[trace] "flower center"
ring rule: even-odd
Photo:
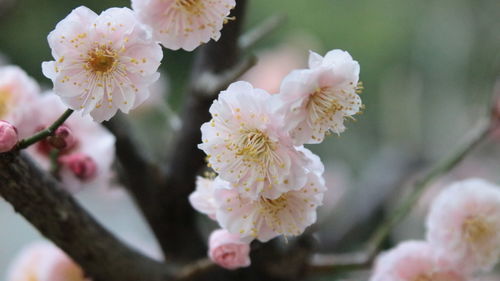
[[[6,91],[4,91],[0,90],[0,118],[4,117],[7,114],[8,110],[8,103],[10,96],[10,94]]]
[[[254,162],[265,165],[269,165],[273,160],[275,156],[274,152],[276,145],[269,138],[266,134],[259,130],[255,129],[248,130],[240,130],[240,137],[236,143],[237,148],[236,155],[243,156],[244,161],[249,161]]]
[[[286,194],[282,194],[279,198],[275,199],[271,199],[263,197],[262,196],[260,202],[261,210],[268,214],[275,215],[277,215],[279,212],[287,207],[287,202],[288,200]]]
[[[489,239],[493,233],[491,226],[487,224],[483,218],[477,217],[472,217],[466,219],[462,225],[462,232],[466,241],[474,244],[483,242]]]
[[[117,60],[117,53],[108,47],[104,46],[99,46],[88,52],[88,56],[87,63],[87,68],[94,72],[101,73],[107,73],[113,70],[116,64]]]
[[[198,0],[176,0],[176,1],[175,5],[179,8],[181,8],[190,13],[195,14],[201,14],[201,11],[204,7],[202,1]]]
[[[321,122],[323,120],[329,118],[337,112],[343,109],[343,107],[333,95],[329,88],[324,87],[316,89],[316,91],[312,93],[309,99],[307,105],[307,109],[309,113],[310,111],[311,120],[315,123]]]

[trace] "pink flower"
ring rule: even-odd
[[[293,236],[300,235],[307,227],[316,221],[316,210],[322,203],[324,193],[326,189],[322,174],[324,169],[319,158],[304,148],[299,148],[312,160],[308,167],[307,182],[298,190],[292,190],[281,194],[278,198],[272,199],[261,196],[255,200],[240,196],[237,190],[231,187],[219,186],[216,187],[215,196],[218,209],[216,215],[217,220],[221,226],[230,232],[240,234],[242,239],[248,241],[255,238],[265,243],[278,235]]]
[[[157,71],[163,55],[160,46],[151,39],[151,35],[138,21],[134,13],[129,8],[111,8],[98,15],[87,8],[82,6],[72,11],[67,17],[57,24],[56,28],[49,34],[48,39],[55,61],[46,62],[42,64],[43,74],[54,82],[54,92],[59,95],[67,106],[75,110],[81,110],[83,114],[90,114],[97,121],[109,120],[119,109],[126,113],[141,104],[149,95],[148,87],[160,77]]]
[[[142,22],[152,27],[154,39],[161,42],[161,44],[167,48],[174,50],[182,48],[188,51],[192,51],[201,44],[206,43],[211,39],[217,41],[220,37],[220,32],[224,23],[228,18],[230,11],[235,5],[235,0],[132,0],[132,7],[137,12],[138,16]]]
[[[238,189],[243,196],[256,199],[261,195],[275,199],[288,190],[301,188],[307,179],[305,166],[308,161],[303,154],[294,147],[291,140],[285,132],[283,116],[274,112],[271,97],[268,93],[260,89],[254,89],[250,83],[240,81],[230,85],[228,89],[220,93],[218,100],[215,100],[210,109],[212,120],[201,127],[203,143],[198,146],[207,154],[209,165],[218,173],[221,178],[230,182]]]
[[[331,132],[339,134],[345,130],[344,119],[358,113],[361,107],[361,100],[358,94],[359,64],[347,52],[339,50],[331,50],[324,58],[314,52],[310,52],[309,63],[310,69],[305,69],[292,71],[283,81],[280,90],[280,94],[276,96],[282,103],[282,109],[286,114],[292,137],[297,145],[308,143],[319,143],[323,141],[325,135]]]
[[[71,131],[73,145],[67,147],[66,149],[60,150],[58,160],[60,165],[59,176],[64,185],[70,192],[74,192],[78,191],[84,187],[93,185],[108,186],[111,176],[111,166],[114,159],[115,143],[115,137],[99,123],[93,122],[89,116],[80,116],[73,114],[63,125],[66,129]],[[49,93],[42,96],[33,106],[30,122],[36,124],[36,127],[41,129],[45,128],[54,122],[64,111],[65,107],[56,95]],[[47,142],[42,141],[28,148],[27,151],[41,167],[47,170],[51,169],[50,156],[50,151],[54,148]]]
[[[465,268],[472,272],[479,270],[489,271],[498,261],[500,257],[500,187],[481,179],[469,179],[453,184],[443,191],[434,201],[427,219],[427,238],[430,244],[451,257]]]
[[[209,250],[208,254],[211,260],[220,266],[231,270],[243,267],[248,267],[251,263],[249,255],[250,249],[249,243],[242,241],[238,235],[230,233],[223,229],[219,229],[212,232],[209,239]]]
[[[258,60],[257,64],[244,74],[241,78],[241,80],[248,81],[257,88],[263,89],[272,94],[279,93],[280,85],[283,79],[288,73],[294,69],[302,67],[305,63],[305,61],[298,50],[287,45],[258,54]]]
[[[6,152],[9,151],[14,148],[14,147],[17,143],[18,139],[18,135],[17,130],[14,126],[7,122],[2,120],[0,120],[0,153]]]
[[[438,256],[433,246],[423,241],[407,241],[400,244],[395,248],[383,253],[377,258],[375,268],[370,281],[424,281],[428,280],[451,281],[465,281],[466,278],[463,272],[458,268],[445,256]]]
[[[0,120],[5,120],[17,127],[20,138],[28,137],[27,131],[31,131],[33,128],[28,122],[20,126],[27,114],[26,107],[38,97],[40,91],[38,84],[23,71],[23,70],[16,66],[2,66],[0,69]]]
[[[41,242],[29,245],[23,249],[16,259],[13,261],[8,270],[7,281],[29,281],[33,280],[40,281],[90,281],[85,278],[83,272],[80,267],[69,258],[66,254],[56,247],[49,243],[45,242]]]

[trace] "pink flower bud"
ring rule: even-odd
[[[9,123],[5,121],[0,121],[0,153],[9,151],[14,148],[14,147],[17,143],[18,139],[18,135],[17,130],[14,126]]]
[[[75,146],[77,142],[77,140],[73,134],[71,129],[68,127],[64,125],[62,125],[55,131],[54,135],[49,137],[47,140],[50,145],[55,148],[65,151],[69,150]]]
[[[249,256],[250,248],[249,244],[241,240],[239,235],[230,233],[226,230],[220,229],[215,231],[210,235],[209,242],[209,254],[210,259],[220,266],[230,270],[249,266],[251,262]]]
[[[68,168],[77,178],[84,181],[94,179],[97,173],[97,166],[95,162],[92,158],[85,154],[81,153],[76,153],[68,155],[62,156],[59,160],[61,164]]]

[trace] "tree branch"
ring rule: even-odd
[[[73,258],[94,281],[136,281],[140,280],[157,281],[171,280],[167,266],[148,258],[129,248],[104,228],[83,209],[67,192],[63,190],[55,180],[46,173],[38,169],[25,155],[14,152],[0,154],[0,195],[12,205],[16,211],[23,216],[46,237],[51,240]]]

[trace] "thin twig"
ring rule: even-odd
[[[273,32],[285,22],[287,18],[285,14],[281,14],[272,16],[264,21],[264,22],[242,36],[240,38],[238,44],[241,50],[247,50],[251,48],[261,41],[262,39],[266,37]]]
[[[67,109],[54,123],[47,128],[39,132],[31,137],[21,140],[16,147],[17,150],[21,150],[26,148],[33,144],[46,138],[52,135],[71,115],[74,111],[71,109]]]

